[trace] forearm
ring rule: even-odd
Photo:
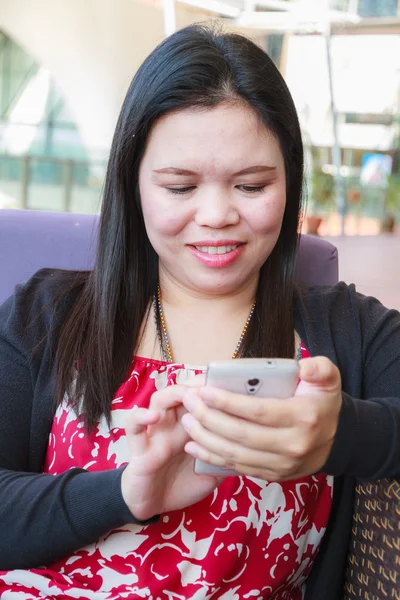
[[[72,469],[59,476],[32,474],[0,470],[0,570],[20,568],[30,568],[49,563],[69,554],[86,545],[94,542],[110,530],[128,523],[137,522],[131,514],[122,498],[120,482],[122,469],[95,473],[85,471],[78,469]]]
[[[322,471],[337,476],[345,474],[350,474],[364,480],[374,480],[385,477],[395,477],[400,475],[400,399],[394,398],[382,398],[363,400],[351,398],[348,394],[343,394],[343,403],[334,444],[330,455]]]

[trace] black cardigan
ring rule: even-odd
[[[54,413],[55,379],[54,356],[60,326],[76,298],[76,292],[65,295],[55,308],[54,299],[59,290],[60,271],[45,269],[36,274],[25,286],[19,286],[14,296],[0,306],[0,570],[28,568],[51,562],[95,541],[110,530],[135,521],[123,500],[120,487],[121,469],[95,473],[75,468],[57,476],[41,474]],[[400,313],[384,308],[376,299],[357,294],[354,287],[341,283],[333,287],[298,288],[295,299],[295,327],[311,355],[326,355],[339,367],[342,379],[343,403],[333,449],[323,471],[335,476],[333,504],[329,523],[315,564],[307,582],[305,600],[341,600],[352,514],[355,477],[371,480],[400,474]]]

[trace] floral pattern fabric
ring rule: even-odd
[[[130,599],[167,600],[207,599],[233,600],[252,599],[299,600],[303,598],[305,581],[314,561],[328,522],[333,492],[333,477],[320,474],[294,481],[280,483],[239,476],[227,477],[212,494],[190,508],[161,515],[159,523],[143,526],[130,524],[108,533],[96,542],[55,563],[39,569],[17,570],[0,573],[0,600],[34,600],[46,598],[104,600]],[[71,410],[67,397],[56,412],[49,440],[44,472],[56,475],[74,467],[97,471],[118,468],[130,461],[124,426],[127,412],[135,406],[147,407],[154,390],[178,383],[187,383],[204,369],[135,357],[129,378],[119,389],[112,403],[112,424],[110,429],[103,418],[90,436],[85,435],[81,419]],[[309,355],[302,346],[302,357]]]

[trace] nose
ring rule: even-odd
[[[237,208],[233,200],[230,196],[229,192],[220,190],[207,190],[198,199],[196,214],[195,219],[197,225],[217,229],[237,224],[240,218]]]

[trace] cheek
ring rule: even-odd
[[[247,221],[253,231],[259,233],[270,233],[280,230],[284,213],[286,200],[284,195],[280,195],[260,202],[252,206],[247,215]]]
[[[190,217],[185,210],[178,209],[175,203],[170,201],[164,197],[160,198],[156,192],[151,195],[142,196],[142,210],[146,228],[150,241],[158,237],[164,237],[177,236],[189,221]]]
[[[175,236],[180,233],[186,224],[181,215],[174,215],[169,212],[162,213],[161,211],[158,211],[151,215],[146,221],[146,225],[147,229],[164,236]]]

